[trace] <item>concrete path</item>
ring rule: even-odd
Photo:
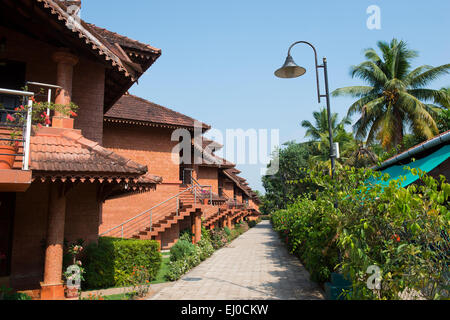
[[[227,246],[217,251],[208,259],[185,275],[178,281],[164,288],[149,299],[154,300],[241,300],[264,299],[299,300],[306,299],[323,299],[323,292],[317,285],[309,280],[309,274],[298,259],[290,255],[278,236],[272,229],[269,221],[264,221],[242,235]]]

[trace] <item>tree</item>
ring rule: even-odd
[[[312,142],[314,147],[313,154],[309,159],[310,167],[313,167],[318,165],[325,168],[331,166],[330,159],[330,150],[328,122],[327,110],[323,108],[319,111],[313,112],[314,124],[307,120],[302,121],[301,126],[306,129],[305,137],[309,137]],[[333,137],[333,141],[339,143],[340,147],[341,158],[337,162],[343,162],[352,151],[348,149],[353,145],[353,135],[345,130],[345,125],[350,125],[351,123],[348,117],[345,117],[338,123],[338,113],[332,113],[330,118]]]
[[[418,56],[418,52],[408,49],[406,42],[393,39],[390,43],[379,41],[377,45],[382,54],[381,58],[373,48],[365,49],[365,56],[368,60],[351,68],[351,75],[367,82],[369,86],[355,86],[340,88],[332,92],[333,96],[340,96],[345,95],[359,98],[349,108],[348,113],[349,117],[355,114],[359,114],[359,118],[353,127],[357,139],[366,140],[369,144],[379,140],[385,150],[389,150],[402,142],[404,134],[408,129],[416,135],[426,138],[431,138],[439,132],[435,119],[441,106],[449,101],[448,91],[429,89],[425,87],[432,81],[449,72],[450,63],[436,67],[424,65],[411,70],[411,60]]]
[[[288,202],[292,199],[303,193],[308,192],[311,187],[311,184],[290,184],[291,180],[304,179],[307,173],[300,169],[306,169],[308,166],[308,159],[313,150],[311,143],[296,143],[291,141],[283,144],[282,148],[279,149],[278,154],[279,169],[276,174],[262,177],[262,181],[266,192],[264,199],[263,212],[269,213],[275,210],[285,208]]]

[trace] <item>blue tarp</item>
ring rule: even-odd
[[[387,173],[391,177],[387,182],[381,181],[380,182],[381,185],[388,185],[390,180],[398,180],[402,176],[406,178],[402,183],[402,187],[405,187],[413,183],[420,178],[418,175],[413,175],[409,170],[405,169],[407,167],[419,169],[428,173],[445,161],[450,157],[450,145],[445,145],[445,146],[436,151],[429,155],[419,160],[417,160],[406,165],[395,165],[381,171],[379,171],[383,174]]]

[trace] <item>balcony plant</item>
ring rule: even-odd
[[[23,135],[23,131],[27,121],[27,117],[30,107],[27,105],[21,105],[13,110],[7,111],[5,123],[7,127],[12,129],[8,131],[9,140],[0,140],[0,169],[11,169],[14,164],[16,156],[19,152],[20,146],[19,140]],[[34,97],[31,97],[33,104],[31,111],[32,124],[35,131],[43,127],[43,125],[51,125],[50,115],[46,112],[51,111],[58,112],[64,116],[77,116],[76,111],[79,107],[73,103],[69,105],[63,105],[45,102],[37,102]],[[0,109],[6,110],[1,104]]]

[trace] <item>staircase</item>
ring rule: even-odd
[[[201,210],[204,216],[206,215],[210,218],[219,212],[219,208],[206,203],[213,203],[212,198],[211,186],[202,186],[195,179],[191,185],[180,185],[179,193],[171,197],[146,211],[99,235],[103,236],[132,239],[154,239],[169,229],[175,224],[189,216],[197,210]]]

